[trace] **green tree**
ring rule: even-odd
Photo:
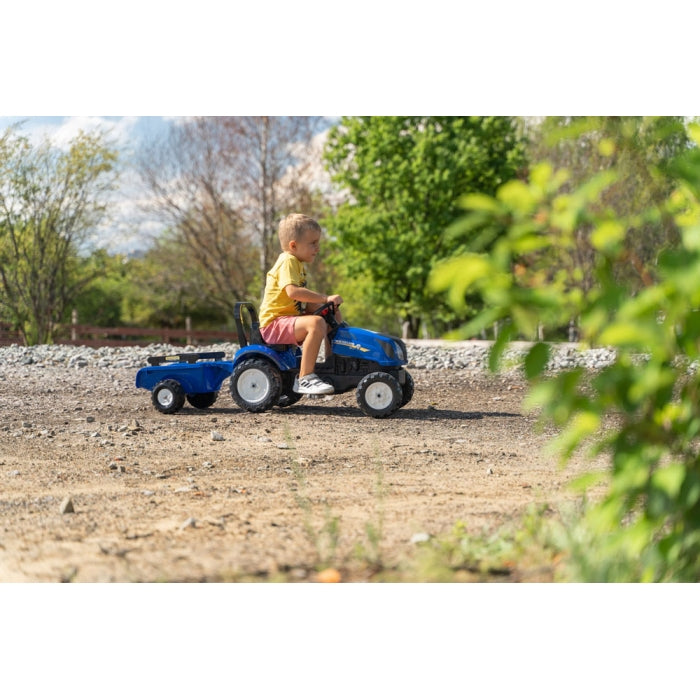
[[[422,320],[438,321],[454,319],[447,307],[425,289],[428,275],[436,262],[452,254],[459,243],[444,233],[458,213],[457,198],[467,190],[493,194],[499,185],[515,176],[524,161],[524,148],[515,120],[504,117],[383,117],[345,117],[329,131],[324,159],[333,181],[343,189],[347,199],[324,222],[339,251],[337,257],[349,278],[365,281],[365,301],[381,314],[391,314],[408,324],[410,336],[417,337]]]
[[[700,429],[700,157],[697,145],[668,165],[676,186],[665,201],[622,216],[599,203],[618,183],[615,172],[605,171],[577,188],[570,188],[566,175],[545,163],[532,169],[528,182],[507,182],[493,197],[467,196],[462,205],[480,217],[467,216],[462,224],[489,219],[506,231],[488,254],[467,253],[436,268],[430,282],[433,290],[446,293],[452,305],[460,309],[469,290],[476,290],[485,300],[485,311],[463,330],[468,333],[499,318],[505,322],[504,331],[492,348],[491,365],[496,370],[509,340],[519,334],[529,335],[541,317],[554,324],[575,316],[581,319],[582,340],[586,345],[613,347],[617,354],[612,364],[592,375],[578,368],[548,373],[549,344],[534,343],[524,359],[524,371],[531,383],[527,405],[560,428],[554,443],[565,462],[579,448],[610,454],[610,471],[589,475],[579,482],[581,489],[597,482],[604,486],[604,495],[590,506],[580,526],[568,534],[574,575],[587,581],[700,581],[700,456],[697,445]],[[641,224],[660,229],[668,217],[672,217],[680,233],[678,247],[660,254],[655,275],[644,288],[635,292],[631,281],[615,274],[616,267],[629,256],[629,228]],[[595,283],[590,289],[572,286],[564,270],[548,277],[540,270],[517,265],[523,255],[555,247],[566,253],[575,245],[575,232],[582,226],[590,227],[590,241],[596,252]],[[695,143],[700,145],[700,127],[688,127]]]
[[[109,255],[103,248],[92,251],[84,260],[84,272],[89,281],[74,300],[72,307],[66,310],[63,320],[64,324],[69,322],[72,315],[72,309],[76,310],[79,323],[106,327],[123,326],[123,305],[126,294],[131,285],[131,261],[120,255]]]
[[[51,342],[55,324],[61,321],[77,294],[90,280],[91,272],[81,258],[82,248],[105,214],[107,194],[113,187],[117,154],[101,132],[79,133],[63,151],[46,139],[36,146],[14,128],[8,128],[0,138],[0,304],[9,318],[22,332],[27,344]]]
[[[234,288],[240,279],[234,275],[228,279],[222,278],[224,283],[219,288],[213,275],[202,275],[200,258],[195,258],[180,236],[166,233],[162,235],[142,257],[129,262],[130,279],[131,283],[124,297],[123,310],[125,318],[138,325],[182,328],[188,315],[199,328],[207,326],[220,327],[232,318],[235,300],[249,297],[246,287]],[[233,249],[234,238],[228,248],[229,255],[219,263],[222,267],[232,261],[238,265],[254,268],[256,264],[256,253],[243,245],[238,251]]]

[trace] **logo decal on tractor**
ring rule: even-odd
[[[335,340],[334,342],[338,345],[342,345],[350,348],[356,350],[363,352],[369,352],[369,349],[362,346],[358,344],[349,341],[341,340]]]

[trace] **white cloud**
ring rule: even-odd
[[[118,253],[143,250],[151,244],[154,237],[162,228],[162,224],[147,218],[143,212],[144,194],[130,163],[129,156],[137,150],[142,138],[156,137],[178,117],[96,116],[44,116],[24,117],[1,116],[0,121],[0,134],[9,126],[18,124],[19,132],[37,144],[48,138],[56,147],[65,148],[81,131],[90,132],[99,129],[105,133],[121,152],[119,187],[112,195],[109,215],[95,231],[91,239],[92,245],[106,248],[109,252]]]
[[[61,146],[66,145],[77,136],[80,131],[87,132],[100,130],[106,133],[120,145],[127,145],[133,136],[133,131],[138,121],[138,117],[131,116],[114,118],[110,118],[91,116],[77,116],[75,117],[66,117],[63,123],[53,131],[52,137],[56,145]]]
[[[56,146],[63,148],[82,131],[87,132],[93,131],[98,129],[105,132],[122,147],[132,145],[135,136],[134,132],[138,125],[141,118],[134,116],[114,117],[80,116],[44,117],[18,116],[16,117],[0,117],[0,130],[13,125],[18,124],[20,134],[27,136],[32,142],[37,143],[47,138]]]

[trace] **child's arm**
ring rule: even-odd
[[[343,298],[339,295],[331,295],[327,296],[306,288],[290,284],[285,287],[285,291],[292,300],[302,302],[310,306],[309,310],[311,311],[326,303],[334,303],[336,307],[343,303]]]

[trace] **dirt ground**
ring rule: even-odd
[[[535,429],[537,417],[522,410],[525,382],[512,377],[491,377],[469,370],[410,370],[416,385],[413,400],[390,419],[371,419],[359,412],[353,392],[330,397],[306,398],[291,407],[260,414],[245,413],[233,403],[226,380],[215,406],[203,411],[188,406],[173,416],[160,415],[151,405],[149,392],[134,387],[135,370],[46,368],[39,372],[29,367],[0,375],[0,582],[187,582],[259,580],[316,581],[324,564],[337,569],[343,581],[372,581],[376,571],[367,562],[380,560],[386,572],[403,560],[427,537],[447,534],[459,520],[474,534],[495,529],[518,518],[530,504],[556,503],[573,497],[565,485],[585,464],[573,464],[564,471],[542,449],[550,436]]]

